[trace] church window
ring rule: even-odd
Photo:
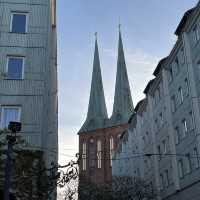
[[[111,135],[110,142],[110,166],[112,166],[112,158],[114,147],[114,143],[113,138]]]
[[[82,170],[85,171],[86,169],[86,154],[87,156],[86,149],[86,144],[85,141],[82,145]]]
[[[100,169],[102,165],[102,146],[100,145],[102,145],[100,140],[98,140],[97,143],[97,165],[98,169]]]
[[[92,138],[90,139],[89,148],[89,164],[90,168],[94,168],[95,167],[96,159],[95,146],[94,139]]]

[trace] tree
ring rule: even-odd
[[[90,199],[91,200],[155,200],[157,197],[157,193],[155,189],[151,183],[148,183],[142,179],[129,177],[113,177],[112,184],[112,186],[108,185],[100,185],[98,186],[94,184],[90,183],[89,184],[83,183],[83,184],[79,186],[79,194],[80,200]]]
[[[113,188],[113,196],[114,200],[155,200],[157,197],[157,192],[152,183],[148,183],[148,182],[139,178],[127,177],[113,177],[112,190]]]
[[[46,170],[45,165],[43,159],[43,151],[37,151],[28,150],[25,147],[26,144],[19,135],[18,137],[17,135],[15,144],[13,145],[13,149],[11,157],[12,161],[11,182],[11,188],[12,194],[16,197],[12,199],[28,200],[27,199],[35,200],[42,199],[46,200],[51,193],[56,187],[53,183],[48,177],[48,170]],[[0,194],[3,195],[5,163],[6,156],[7,142],[6,137],[10,132],[7,130],[1,130],[0,133],[0,190]]]

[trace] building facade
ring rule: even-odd
[[[129,84],[125,60],[121,35],[121,30],[119,33],[118,54],[117,71],[113,112],[111,118],[108,117],[104,94],[101,72],[100,63],[97,40],[97,38],[95,42],[95,48],[93,68],[92,82],[91,86],[90,99],[88,109],[87,117],[85,122],[79,132],[80,170],[80,183],[94,183],[98,185],[107,184],[111,183],[112,177],[112,157],[113,153],[117,146],[119,139],[121,135],[128,127],[128,122],[129,118],[133,111],[133,106]]]
[[[200,1],[196,6],[185,13],[175,32],[177,36],[177,41],[169,55],[159,62],[153,74],[155,78],[149,82],[144,91],[146,97],[136,105],[135,112],[129,122],[129,128],[120,141],[119,146],[115,154],[113,161],[112,176],[125,176],[140,177],[154,184],[158,191],[159,199],[174,200],[195,200],[199,199],[200,191],[199,189],[200,185],[200,135],[200,86],[200,54]],[[128,161],[124,162],[125,158]]]
[[[20,134],[26,142],[26,148],[30,150],[37,150],[43,152],[45,162],[48,167],[52,161],[57,164],[58,141],[57,122],[58,107],[57,86],[57,54],[56,21],[56,0],[0,0],[0,129],[7,128],[10,121],[18,121],[22,123],[22,130]]]

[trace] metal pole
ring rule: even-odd
[[[4,192],[4,200],[10,200],[10,195],[11,179],[11,160],[12,146],[13,144],[11,139],[9,137],[8,139],[8,143],[7,156],[5,170],[5,177]]]

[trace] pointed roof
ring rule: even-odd
[[[124,123],[128,123],[128,121],[130,117],[134,110],[131,94],[126,66],[122,39],[120,27],[119,28],[119,35],[118,52],[117,71],[116,81],[115,90],[115,95],[114,99],[113,112],[111,118],[111,120],[114,126],[115,125]]]
[[[89,103],[87,116],[86,120],[81,129],[79,132],[79,133],[89,131],[91,131],[99,128],[103,128],[107,118],[108,120],[107,110],[105,100],[103,85],[102,81],[102,77],[101,72],[99,55],[97,38],[97,34],[95,34],[96,36],[95,45],[95,49],[93,65],[93,70],[91,87]]]

